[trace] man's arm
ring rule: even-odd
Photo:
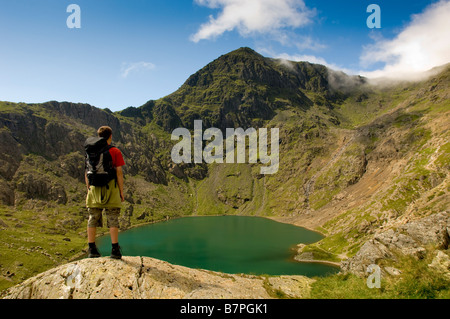
[[[115,168],[116,170],[117,181],[119,188],[120,192],[120,196],[123,203],[124,200],[123,187],[123,171],[121,166]]]
[[[90,188],[89,182],[87,177],[87,173],[85,171],[85,181],[87,188],[88,192],[89,190],[89,186]]]

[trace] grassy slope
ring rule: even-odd
[[[344,211],[318,229],[328,235],[320,242],[306,247],[304,251],[314,251],[319,260],[323,251],[328,253],[322,259],[335,259],[341,255],[352,256],[371,235],[356,229],[365,220],[373,224],[387,228],[402,216],[424,216],[446,210],[450,205],[450,185],[449,180],[450,158],[448,122],[450,124],[450,112],[448,95],[449,71],[429,81],[406,88],[402,87],[391,89],[376,95],[373,101],[369,96],[368,103],[364,107],[371,105],[376,108],[383,102],[391,105],[384,110],[380,109],[377,113],[381,115],[394,110],[385,120],[389,124],[386,131],[392,133],[401,145],[399,152],[403,154],[404,161],[401,170],[397,171],[392,181],[386,183],[387,187],[376,193],[362,204],[352,209]],[[382,289],[369,289],[363,279],[350,275],[335,275],[320,279],[314,284],[311,296],[315,298],[443,298],[448,299],[450,295],[450,281],[440,274],[431,270],[428,266],[434,256],[434,248],[430,247],[426,257],[422,260],[416,260],[412,258],[400,257],[398,262],[392,262],[386,266],[393,266],[403,271],[399,278],[387,277],[382,279]],[[370,119],[366,119],[354,111],[357,104],[352,99],[341,107],[340,112],[347,115],[351,122],[356,126],[371,124]],[[388,134],[375,130],[368,152],[379,147]],[[335,166],[329,171],[337,171]]]

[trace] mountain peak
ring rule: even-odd
[[[185,84],[192,87],[195,86],[206,87],[210,85],[219,78],[227,77],[235,79],[250,80],[261,82],[260,78],[262,73],[272,72],[277,73],[269,63],[269,59],[266,58],[252,49],[247,47],[242,47],[226,54],[222,55],[191,76],[186,82]]]
[[[242,47],[219,57],[192,75],[188,79],[180,89],[170,95],[168,101],[175,112],[179,114],[182,122],[189,127],[193,120],[201,118],[204,122],[219,128],[228,127],[249,127],[254,124],[254,120],[261,121],[272,119],[281,104],[275,100],[284,100],[282,104],[291,105],[304,109],[310,107],[314,103],[306,97],[302,90],[318,92],[323,95],[328,94],[327,67],[309,64],[296,63],[290,68],[284,66],[274,59],[265,57],[248,47]]]
[[[252,55],[260,57],[262,57],[262,55],[261,55],[254,50],[248,47],[241,47],[237,49],[226,54],[224,55]]]
[[[257,61],[261,62],[265,60],[266,60],[266,58],[257,52],[252,49],[248,47],[242,47],[240,48],[235,50],[221,56],[213,62],[217,61],[221,61],[225,60],[230,62],[233,63],[243,62],[248,63],[251,61]]]

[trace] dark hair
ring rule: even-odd
[[[98,130],[97,132],[99,137],[102,137],[106,139],[110,139],[109,138],[112,134],[112,129],[108,126],[101,126]]]

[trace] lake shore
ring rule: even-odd
[[[255,217],[260,218],[264,218],[278,222],[291,225],[309,230],[310,231],[317,233],[325,237],[325,235],[315,229],[311,229],[307,227],[301,226],[296,223],[294,223],[292,218],[279,216],[271,216],[237,215],[214,214],[210,215],[191,215],[181,216],[169,218],[165,218],[139,224],[132,225],[120,231],[121,232],[140,227],[158,223],[165,222],[171,220],[189,217],[207,217],[230,216]],[[325,260],[307,259],[301,259],[303,260],[296,259],[294,254],[291,260],[300,263],[311,263],[322,264],[340,268],[340,263]],[[86,258],[88,252],[84,251],[69,259],[69,261],[74,261]],[[97,234],[97,238],[105,236],[109,236],[108,230],[106,230]]]
[[[251,272],[271,273],[276,274],[279,267],[280,273],[307,274],[311,276],[320,275],[322,271],[327,271],[325,267],[332,267],[329,271],[334,272],[338,271],[337,264],[328,263],[321,260],[304,262],[294,259],[295,252],[289,248],[301,243],[312,243],[320,240],[324,237],[317,232],[312,232],[308,229],[285,223],[280,223],[275,220],[261,216],[231,215],[219,214],[215,215],[192,215],[184,217],[200,217],[197,223],[195,218],[170,218],[168,224],[160,222],[144,223],[127,229],[132,230],[129,234],[125,232],[119,237],[119,241],[125,250],[125,254],[136,255],[146,255],[145,249],[149,249],[148,256],[176,263],[184,262],[187,267],[193,266],[231,273],[236,271]],[[222,254],[231,254],[231,260],[251,260],[248,264],[243,263],[241,267],[237,267],[236,262],[230,262],[230,258],[225,258],[224,263],[219,262],[217,251],[222,251]],[[206,255],[195,253],[196,247],[213,247],[212,259]],[[108,233],[97,244],[100,250],[107,251],[110,247]],[[193,256],[180,257],[179,251],[187,250],[192,251]],[[215,268],[214,263],[219,263],[223,268]],[[153,228],[151,224],[166,224],[159,226]],[[148,228],[140,226],[150,226],[153,231],[147,231]],[[167,244],[157,238],[166,238]],[[185,247],[185,243],[191,243],[189,247]],[[250,259],[259,260],[256,264]],[[243,250],[248,251],[242,256],[241,255]],[[204,217],[217,217],[210,219]],[[144,246],[146,242],[151,244]],[[269,270],[263,270],[267,266]],[[305,264],[316,264],[317,266]],[[159,221],[165,221],[165,218]]]

